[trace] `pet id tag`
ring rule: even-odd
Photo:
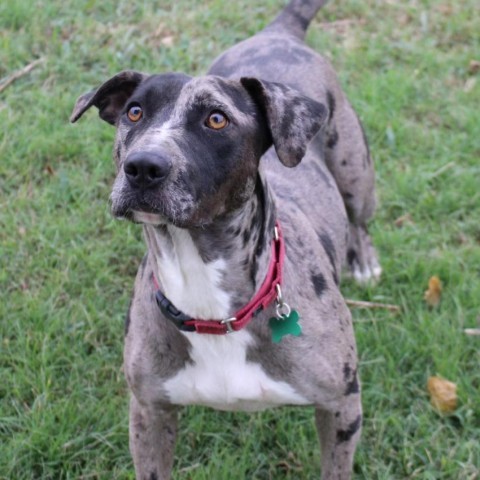
[[[270,318],[269,323],[272,333],[272,341],[275,343],[279,343],[283,337],[287,335],[300,336],[302,331],[301,327],[298,323],[300,317],[296,310],[292,310],[287,314],[283,315],[280,317],[274,317]]]

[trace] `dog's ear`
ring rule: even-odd
[[[79,97],[73,110],[70,120],[73,124],[92,106],[98,107],[99,112],[99,116],[105,121],[113,125],[115,125],[121,111],[132,94],[139,84],[146,79],[149,75],[134,71],[123,71],[108,80],[97,89],[87,93]]]
[[[327,114],[327,107],[303,95],[299,92],[282,84],[244,77],[239,80],[258,106],[266,118],[276,152],[282,163],[288,167],[294,167],[299,163],[305,154],[309,142],[320,130],[326,124]]]

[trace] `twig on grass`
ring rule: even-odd
[[[361,301],[346,299],[347,305],[355,308],[376,309],[386,309],[393,312],[400,312],[400,307],[396,305],[390,304],[386,304],[374,302]]]
[[[179,470],[180,473],[185,473],[190,471],[196,469],[201,466],[201,463],[197,463],[190,465],[191,466],[184,467]]]
[[[5,79],[0,81],[0,93],[2,92],[15,81],[31,72],[37,66],[44,61],[44,58],[40,58],[30,63],[21,69],[15,72]]]
[[[467,335],[474,336],[480,336],[480,328],[466,328],[468,329],[464,329],[464,333]]]
[[[345,33],[348,29],[356,26],[365,24],[365,20],[361,19],[344,19],[342,20],[338,20],[330,22],[321,22],[320,25],[323,29],[327,30],[334,31],[341,33]]]

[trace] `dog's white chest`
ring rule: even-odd
[[[192,345],[190,353],[193,363],[183,369],[165,383],[164,387],[172,403],[183,405],[197,404],[224,410],[256,411],[275,406],[286,405],[305,405],[309,403],[306,399],[296,392],[288,383],[276,381],[267,376],[259,364],[247,362],[246,355],[248,346],[254,341],[247,331],[241,331],[228,335],[205,335],[193,333],[187,335]]]
[[[225,268],[225,261],[220,258],[209,263],[203,261],[189,234],[183,230],[173,227],[169,227],[174,243],[174,247],[170,254],[158,258],[158,274],[164,288],[164,293],[174,305],[186,314],[194,318],[211,319],[217,319],[228,318],[230,311],[230,297],[220,286],[222,275]]]
[[[183,405],[197,404],[224,410],[234,410],[255,411],[274,406],[293,404],[302,405],[310,403],[295,391],[288,383],[273,380],[265,372],[259,364],[247,361],[247,351],[254,341],[251,335],[243,330],[229,335],[214,335],[193,333],[183,333],[191,343],[190,354],[192,362],[162,385],[162,390],[166,392],[172,403]],[[167,296],[178,309],[195,318],[216,319],[227,318],[230,314],[230,295],[221,288],[221,279],[226,267],[224,260],[220,258],[207,264],[203,261],[189,234],[179,229],[169,227],[174,247],[169,253],[158,258],[158,273]]]

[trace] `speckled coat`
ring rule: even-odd
[[[314,405],[322,453],[322,479],[349,479],[362,420],[356,349],[350,314],[338,287],[344,263],[359,282],[380,276],[380,268],[365,226],[375,207],[373,165],[361,124],[347,100],[329,63],[303,44],[304,32],[323,1],[292,0],[276,19],[259,34],[233,47],[215,61],[207,76],[194,78],[181,74],[150,75],[133,71],[121,72],[78,100],[71,118],[75,122],[90,106],[96,106],[102,119],[116,126],[115,158],[117,174],[111,197],[113,215],[142,224],[148,251],[138,271],[125,331],[125,374],[131,391],[130,444],[138,479],[169,479],[172,469],[178,407],[195,403],[223,410],[256,410],[283,405]],[[268,319],[276,314],[273,304],[256,316],[243,330],[229,335],[210,335],[181,331],[159,311],[155,298],[157,283],[175,307],[191,318],[225,320],[251,300],[264,280],[269,263],[276,220],[281,224],[286,246],[282,288],[283,299],[300,314],[301,336],[288,335],[274,344]]]

